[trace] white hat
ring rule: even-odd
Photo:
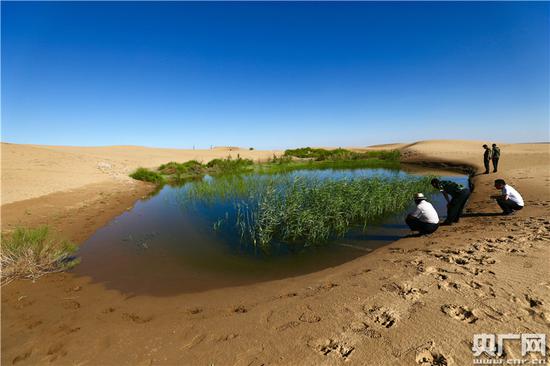
[[[414,195],[414,199],[417,200],[424,200],[426,199],[424,195],[422,194],[424,193],[417,193]]]

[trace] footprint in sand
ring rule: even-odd
[[[371,269],[362,269],[364,270],[355,271],[357,272],[353,272],[349,275],[352,277],[354,277],[366,274],[366,273],[371,272]]]
[[[541,300],[538,299],[527,294],[524,294],[525,298],[528,302],[530,307],[533,308],[535,308],[540,306],[543,304]]]
[[[70,326],[66,324],[63,324],[57,328],[56,333],[61,333],[65,335],[67,335],[78,331],[82,328],[78,327],[70,327]]]
[[[541,321],[546,324],[550,324],[550,319],[547,315],[544,308],[544,303],[539,299],[535,297],[525,294],[525,298],[529,304],[529,308],[527,310],[530,315],[536,320]]]
[[[413,287],[409,284],[405,284],[401,285],[394,283],[389,283],[391,284],[386,284],[381,287],[382,290],[392,293],[396,293],[396,294],[404,299],[413,301],[418,299],[423,295],[427,293],[425,290]]]
[[[399,295],[404,299],[413,301],[419,299],[422,295],[426,295],[427,291],[422,289],[413,287],[407,284],[406,284],[401,287],[401,292],[400,290]]]
[[[122,316],[123,319],[132,321],[132,322],[140,324],[146,323],[152,320],[153,318],[152,316],[144,317],[137,315],[133,313],[123,313]]]
[[[345,360],[348,359],[355,349],[355,347],[338,340],[324,338],[308,342],[308,346],[315,350],[324,356],[330,356]]]
[[[21,361],[23,361],[27,359],[32,353],[32,349],[29,350],[17,356],[12,360],[12,364],[15,364]]]
[[[443,355],[428,349],[421,349],[417,354],[415,359],[417,364],[421,366],[447,366],[448,364],[447,359]]]
[[[43,322],[41,320],[37,320],[32,322],[27,325],[27,329],[29,329],[29,330],[34,328],[42,324]]]
[[[294,328],[300,325],[300,322],[296,321],[291,321],[289,322],[277,327],[276,330],[279,331],[283,331]]]
[[[331,282],[327,282],[329,283],[323,283],[315,286],[311,286],[306,289],[305,297],[308,297],[316,295],[320,293],[332,290],[334,288],[339,286],[339,284]]]
[[[456,305],[446,304],[441,307],[441,311],[449,316],[454,319],[468,323],[474,323],[479,319],[474,314],[468,307]]]
[[[369,338],[380,338],[381,336],[380,332],[377,331],[372,329],[371,328],[367,323],[361,321],[357,321],[350,324],[349,328],[352,332],[363,335]]]
[[[317,314],[310,310],[307,310],[299,316],[299,320],[302,322],[311,323],[315,323],[320,321],[321,319],[321,317],[317,315]]]
[[[390,309],[378,306],[374,306],[364,311],[367,315],[374,323],[378,325],[386,328],[390,328],[394,326],[398,319],[398,314],[394,311]]]
[[[248,311],[248,310],[245,306],[241,305],[234,307],[232,310],[233,313],[242,314],[247,313]]]
[[[72,300],[68,301],[65,301],[63,304],[64,309],[71,310],[76,310],[80,308],[81,306],[81,304],[79,302]]]
[[[64,348],[64,344],[58,342],[49,347],[48,352],[47,350],[47,355],[50,356],[49,361],[51,362],[55,361],[58,357],[63,357],[67,355],[67,351]]]
[[[203,309],[199,307],[194,307],[188,310],[188,312],[189,314],[194,315],[198,314],[203,312]]]
[[[217,339],[217,342],[224,342],[229,341],[238,337],[240,335],[233,333],[225,335]]]

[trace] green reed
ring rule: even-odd
[[[430,191],[430,177],[394,177],[390,178],[370,177],[351,177],[334,180],[315,177],[291,177],[287,175],[247,175],[224,177],[195,183],[186,191],[183,198],[185,202],[202,202],[209,203],[232,202],[236,212],[234,222],[243,240],[247,240],[263,248],[268,248],[273,240],[311,244],[322,243],[336,237],[341,237],[353,226],[360,225],[364,227],[387,215],[402,211],[412,200],[413,193]],[[228,214],[225,218],[218,220],[215,225],[218,230],[222,224],[230,224]]]

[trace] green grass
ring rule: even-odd
[[[413,193],[427,192],[431,189],[430,182],[431,177],[382,178],[349,178],[337,180],[330,180],[318,178],[292,178],[284,175],[260,176],[238,176],[195,183],[185,194],[187,202],[208,202],[213,203],[223,201],[232,202],[237,212],[232,223],[227,215],[216,222],[217,229],[223,224],[236,225],[243,239],[265,249],[269,249],[271,243],[276,240],[292,243],[320,244],[344,235],[351,227],[359,225],[365,226],[387,215],[400,212],[412,202]]]
[[[2,234],[2,248],[1,257],[2,274],[1,281],[2,285],[8,283],[17,278],[36,279],[47,273],[62,271],[71,268],[79,262],[70,256],[76,251],[77,246],[70,242],[53,235],[50,229],[46,226],[35,228],[17,228],[10,235]]]

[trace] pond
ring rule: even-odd
[[[356,258],[405,236],[410,233],[403,221],[404,216],[412,207],[412,199],[407,209],[378,217],[367,225],[354,225],[340,237],[333,237],[321,244],[312,245],[308,243],[292,242],[274,238],[267,249],[253,244],[250,237],[242,234],[235,224],[236,204],[243,199],[229,199],[215,196],[204,199],[197,195],[197,187],[227,178],[221,177],[205,177],[202,182],[190,182],[177,187],[167,185],[151,197],[138,201],[131,210],[125,212],[100,229],[81,246],[78,254],[83,261],[72,271],[100,283],[109,288],[133,294],[145,294],[161,296],[184,292],[195,292],[222,287],[242,285],[304,274],[339,265]],[[435,175],[467,185],[467,176],[439,171],[415,171],[405,167],[400,170],[360,168],[356,169],[309,169],[276,174],[276,179],[283,178],[287,181],[305,180],[328,181],[410,178],[425,175]],[[445,216],[445,202],[440,193],[431,191],[429,196],[441,218]],[[252,177],[263,184],[262,179],[273,179],[263,174],[256,174]]]

